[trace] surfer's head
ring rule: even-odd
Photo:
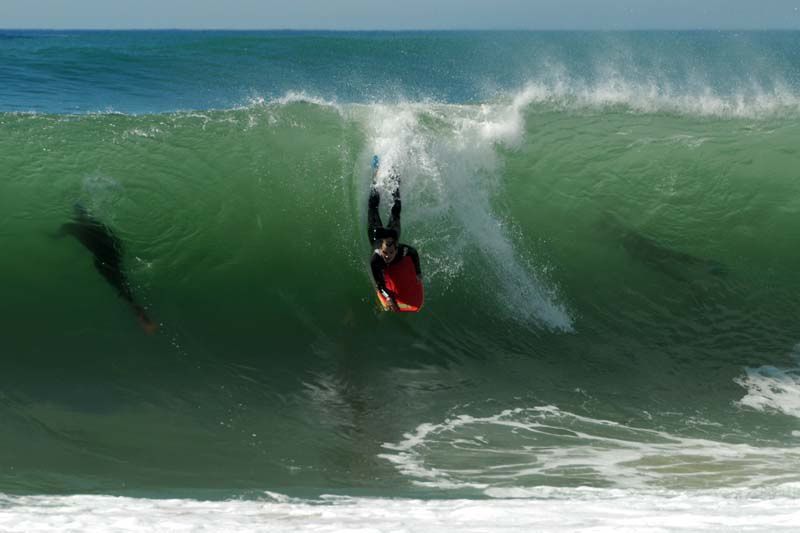
[[[378,228],[375,233],[376,238],[379,242],[379,252],[382,258],[388,263],[392,261],[396,256],[398,245],[398,234],[396,230],[384,228]]]
[[[397,253],[398,245],[396,238],[386,238],[381,241],[380,248],[380,253],[383,259],[389,264],[395,257]]]

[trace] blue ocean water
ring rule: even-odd
[[[274,100],[293,90],[340,103],[410,101],[475,104],[490,101],[535,81],[570,91],[591,90],[610,84],[623,88],[646,88],[650,94],[686,98],[707,94],[736,99],[798,93],[800,56],[797,32],[378,32],[73,31],[3,31],[0,51],[0,100],[4,111],[157,113],[181,110],[224,109],[245,105],[256,99]]]

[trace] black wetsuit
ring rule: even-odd
[[[370,263],[372,274],[378,291],[388,300],[394,302],[394,296],[387,288],[385,283],[384,270],[391,264],[395,264],[407,256],[412,258],[417,276],[422,276],[418,253],[413,247],[399,242],[401,226],[400,222],[401,204],[399,192],[399,187],[392,192],[393,202],[389,222],[385,229],[396,231],[398,251],[391,263],[387,263],[380,253],[380,239],[376,235],[383,226],[378,209],[380,202],[380,196],[377,190],[373,187],[370,191],[368,206],[368,237],[374,249]]]
[[[70,234],[80,241],[82,245],[90,251],[94,258],[94,266],[107,282],[115,288],[120,296],[132,307],[142,324],[151,332],[155,330],[155,326],[142,306],[136,302],[129,282],[123,270],[122,258],[123,254],[122,242],[107,226],[94,218],[80,205],[75,205],[74,221],[62,225],[55,237],[62,237]]]
[[[121,241],[109,228],[88,214],[84,208],[76,205],[75,212],[75,221],[61,225],[59,235],[72,235],[82,243],[94,255],[94,265],[97,270],[117,291],[120,296],[129,303],[134,303],[134,299],[130,285],[122,269],[122,258],[123,250]]]

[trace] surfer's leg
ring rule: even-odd
[[[117,289],[119,296],[125,300],[134,311],[141,326],[147,334],[152,334],[158,329],[158,325],[148,316],[144,308],[135,301],[130,285],[119,264],[110,265],[96,258],[95,263],[95,267],[101,274],[113,287]]]
[[[130,303],[134,303],[133,295],[128,282],[124,274],[121,269],[119,264],[109,264],[96,257],[94,264],[99,273],[116,289],[120,297]]]
[[[371,187],[368,203],[368,238],[371,244],[373,244],[375,240],[375,231],[379,228],[383,226],[379,212],[380,196],[376,188]]]
[[[147,314],[144,308],[140,305],[134,302],[129,303],[136,314],[139,321],[144,330],[147,334],[151,334],[155,333],[158,328],[158,326]]]

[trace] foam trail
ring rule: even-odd
[[[496,176],[501,172],[494,145],[516,146],[522,139],[525,124],[523,113],[536,94],[526,90],[518,94],[509,105],[481,106],[478,116],[465,116],[455,121],[455,143],[440,145],[442,160],[447,161],[448,178],[457,185],[451,196],[457,205],[455,211],[470,236],[477,241],[478,248],[485,254],[501,287],[506,306],[514,316],[526,321],[541,321],[551,328],[563,331],[572,331],[572,322],[566,307],[560,302],[555,289],[541,278],[534,269],[527,268],[516,251],[509,236],[509,228],[492,213],[491,195],[498,186],[489,176]]]
[[[800,481],[796,473],[800,465],[800,454],[792,448],[762,447],[682,436],[658,430],[647,429],[570,413],[553,406],[509,409],[495,415],[480,417],[464,414],[447,419],[438,424],[424,423],[398,443],[384,443],[387,452],[379,456],[395,465],[398,471],[418,485],[442,490],[477,489],[490,496],[501,497],[525,493],[520,487],[549,484],[554,478],[572,478],[573,482],[593,486],[609,486],[627,490],[647,490],[668,488],[679,481],[683,487],[739,487],[772,486]]]

